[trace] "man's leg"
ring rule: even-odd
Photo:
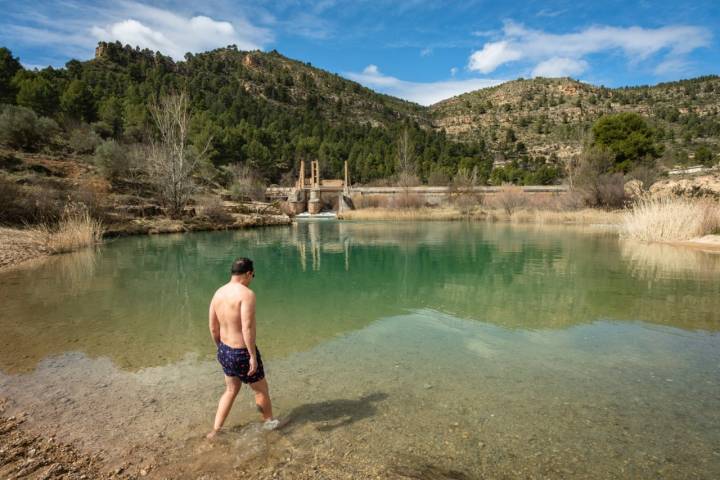
[[[272,420],[272,406],[269,394],[269,390],[267,382],[265,378],[257,382],[249,384],[255,394],[255,403],[264,420]]]
[[[206,436],[211,438],[221,429],[237,395],[240,390],[242,383],[238,377],[225,376],[226,389],[220,399],[214,423],[213,431]]]

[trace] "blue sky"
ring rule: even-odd
[[[720,73],[720,0],[668,1],[481,1],[444,2],[428,0],[392,1],[296,0],[264,1],[258,0],[148,1],[126,0],[103,2],[88,0],[17,1],[0,0],[0,45],[8,47],[27,67],[62,66],[69,58],[90,59],[99,40],[115,40],[161,51],[180,60],[186,51],[197,52],[235,43],[242,49],[277,49],[280,53],[342,75],[379,91],[427,104],[467,91],[521,77],[546,76],[570,76],[596,85],[617,86],[645,84]]]

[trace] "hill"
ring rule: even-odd
[[[515,168],[537,174],[523,176],[523,182],[556,183],[562,174],[563,161],[579,154],[592,124],[604,114],[635,111],[647,119],[662,147],[664,164],[693,163],[698,155],[711,162],[720,148],[720,77],[713,76],[649,86],[612,89],[585,84],[568,78],[519,80],[461,95],[426,107],[375,92],[347,79],[275,52],[241,51],[232,46],[198,54],[187,54],[183,61],[175,61],[159,53],[101,41],[92,61],[70,60],[63,69],[24,70],[5,48],[0,56],[0,102],[16,103],[56,122],[59,130],[42,148],[90,158],[102,143],[112,140],[123,146],[146,143],[154,131],[147,107],[153,99],[168,92],[184,90],[190,94],[194,115],[190,140],[197,145],[210,144],[209,161],[202,171],[208,182],[224,182],[223,166],[241,163],[251,167],[268,182],[288,184],[297,173],[298,160],[319,159],[324,176],[340,177],[344,160],[349,162],[353,182],[367,183],[390,177],[397,171],[397,140],[407,129],[421,181],[451,179],[460,168],[477,169],[480,182],[502,181],[490,175],[494,164],[515,160]]]
[[[325,176],[340,176],[344,160],[349,160],[354,181],[366,182],[392,175],[395,169],[395,144],[400,132],[408,128],[421,160],[421,176],[427,176],[433,168],[443,168],[451,175],[463,158],[482,159],[481,151],[472,141],[460,143],[448,141],[442,132],[433,130],[425,107],[375,92],[347,79],[285,57],[276,52],[240,51],[233,46],[195,55],[187,54],[184,61],[177,62],[159,53],[113,43],[99,43],[94,59],[83,62],[71,60],[64,69],[21,70],[14,74],[11,86],[16,89],[16,102],[58,122],[67,139],[77,130],[88,129],[101,140],[113,139],[123,144],[144,143],[152,129],[147,106],[155,98],[171,91],[186,90],[190,95],[195,116],[190,139],[198,145],[211,144],[210,159],[214,167],[237,163],[250,165],[269,182],[280,182],[292,176],[300,160],[319,159]]]
[[[438,103],[428,108],[435,129],[444,129],[450,137],[461,141],[483,141],[498,159],[511,159],[523,155],[567,158],[578,154],[593,122],[604,115],[621,112],[635,112],[645,117],[656,130],[657,139],[665,148],[665,159],[668,164],[689,162],[698,148],[704,146],[717,153],[720,140],[720,77],[711,76],[650,86],[615,88],[598,87],[567,78],[549,79],[545,78],[521,79],[490,88],[470,92]]]

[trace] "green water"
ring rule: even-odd
[[[284,438],[299,456],[310,437],[333,442],[357,468],[417,469],[430,460],[434,468],[452,468],[467,475],[554,475],[603,478],[622,477],[714,478],[720,469],[720,256],[662,245],[643,245],[619,240],[614,232],[456,223],[354,223],[320,222],[246,231],[118,239],[99,249],[55,258],[39,267],[0,273],[0,383],[4,393],[39,410],[59,396],[69,398],[67,408],[48,408],[47,419],[69,414],[68,435],[80,437],[109,418],[141,438],[157,421],[142,398],[149,397],[170,409],[161,423],[182,422],[187,436],[213,412],[219,377],[207,328],[207,302],[216,288],[227,280],[229,264],[236,255],[254,259],[257,275],[252,287],[258,295],[258,337],[278,408],[304,420]],[[147,413],[147,421],[124,424],[121,412],[131,408]],[[72,414],[102,405],[106,413],[77,423]],[[94,390],[98,383],[118,391],[116,406]],[[255,417],[252,411],[238,408],[231,420],[245,424]],[[95,429],[94,442],[113,441]],[[279,443],[265,454],[278,455]],[[336,457],[322,450],[326,463]]]

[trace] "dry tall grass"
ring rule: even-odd
[[[508,220],[515,223],[561,224],[596,225],[617,225],[622,223],[622,212],[614,210],[606,210],[590,208],[585,209],[560,211],[560,210],[526,209],[516,211],[507,218],[500,217],[501,220]]]
[[[57,226],[42,225],[30,227],[24,229],[0,228],[0,268],[11,266],[28,260],[52,254],[70,252],[91,246],[101,241],[103,230],[101,223],[90,216],[86,209],[79,209],[75,208],[66,210]]]
[[[644,197],[636,201],[624,217],[623,228],[623,236],[643,241],[674,242],[688,240],[706,235],[720,232],[720,203],[710,199],[699,199],[672,196]]]
[[[66,209],[56,228],[39,227],[49,231],[49,236],[48,246],[53,253],[63,253],[77,250],[94,245],[100,242],[102,238],[103,228],[101,223],[90,216],[86,209],[70,207]]]

